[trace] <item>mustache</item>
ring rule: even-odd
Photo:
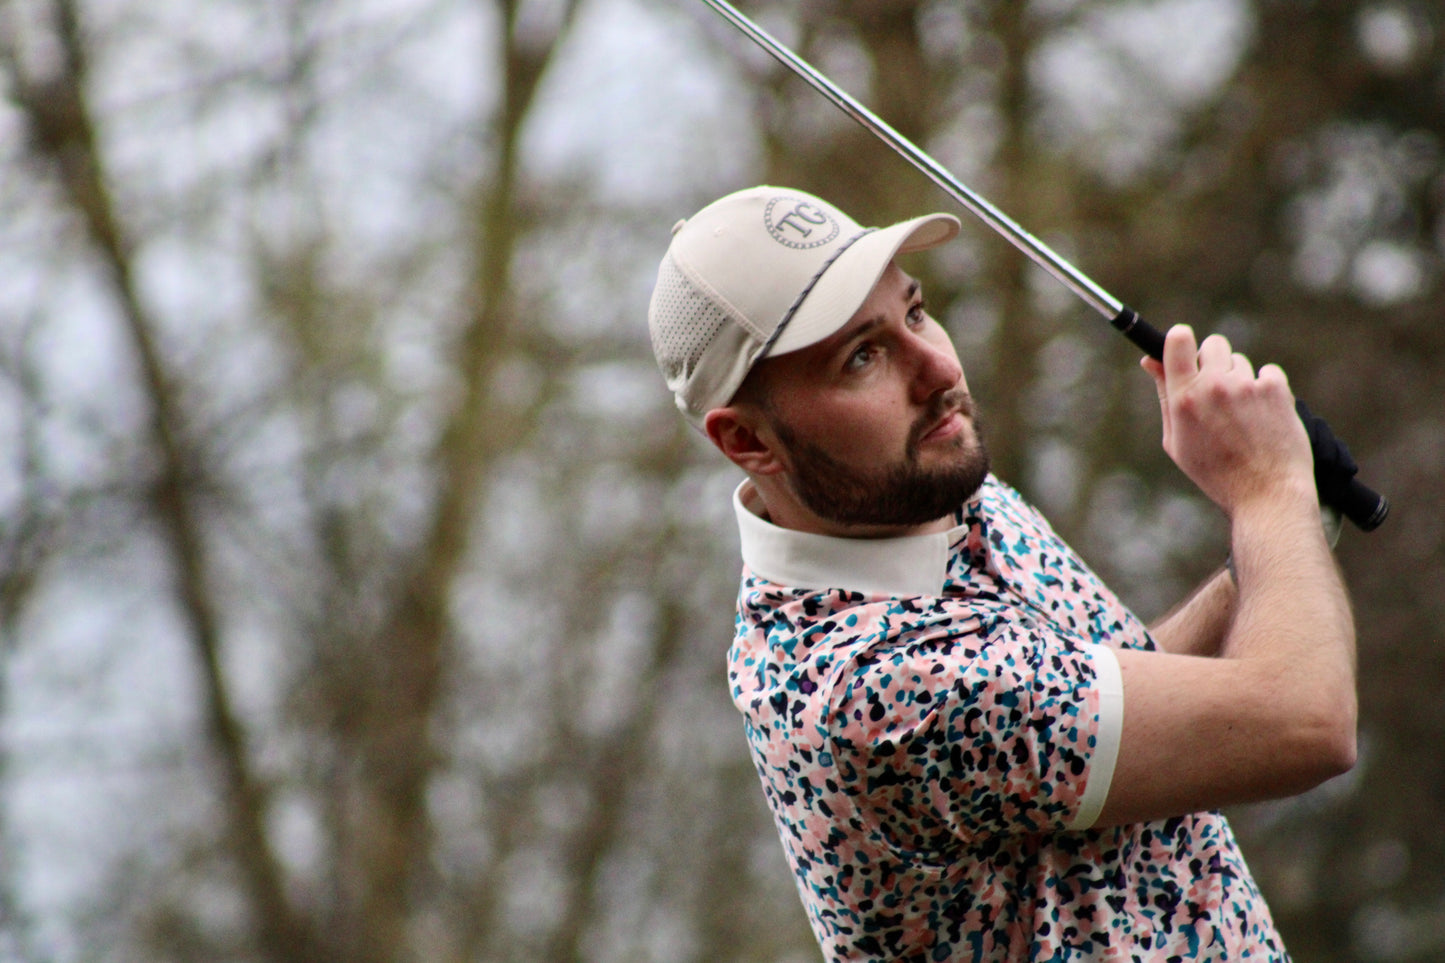
[[[935,397],[927,412],[916,421],[910,433],[910,445],[915,444],[950,413],[956,411],[971,421],[976,422],[976,409],[971,395],[964,387],[955,387]]]

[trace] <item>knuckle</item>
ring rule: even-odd
[[[1273,363],[1269,363],[1260,368],[1258,375],[1260,381],[1272,384],[1287,385],[1288,381],[1283,369],[1278,365]]]

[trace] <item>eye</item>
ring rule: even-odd
[[[913,326],[922,325],[927,319],[926,304],[921,298],[910,307],[907,316],[909,324]]]
[[[873,359],[876,349],[870,342],[864,342],[856,347],[848,356],[845,362],[845,370],[852,371],[860,370],[868,365]]]

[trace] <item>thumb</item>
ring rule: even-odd
[[[1140,359],[1141,368],[1151,375],[1155,383],[1160,406],[1165,441],[1167,445],[1170,434],[1170,409],[1168,403],[1167,389],[1164,370],[1162,363],[1150,357],[1146,356]]]
[[[1148,356],[1140,357],[1140,366],[1153,377],[1162,394],[1164,383],[1164,371],[1162,363]]]

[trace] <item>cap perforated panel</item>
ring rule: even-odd
[[[662,260],[652,301],[649,328],[654,351],[660,368],[669,385],[675,390],[690,379],[708,347],[729,320],[726,314],[688,280],[669,255]]]

